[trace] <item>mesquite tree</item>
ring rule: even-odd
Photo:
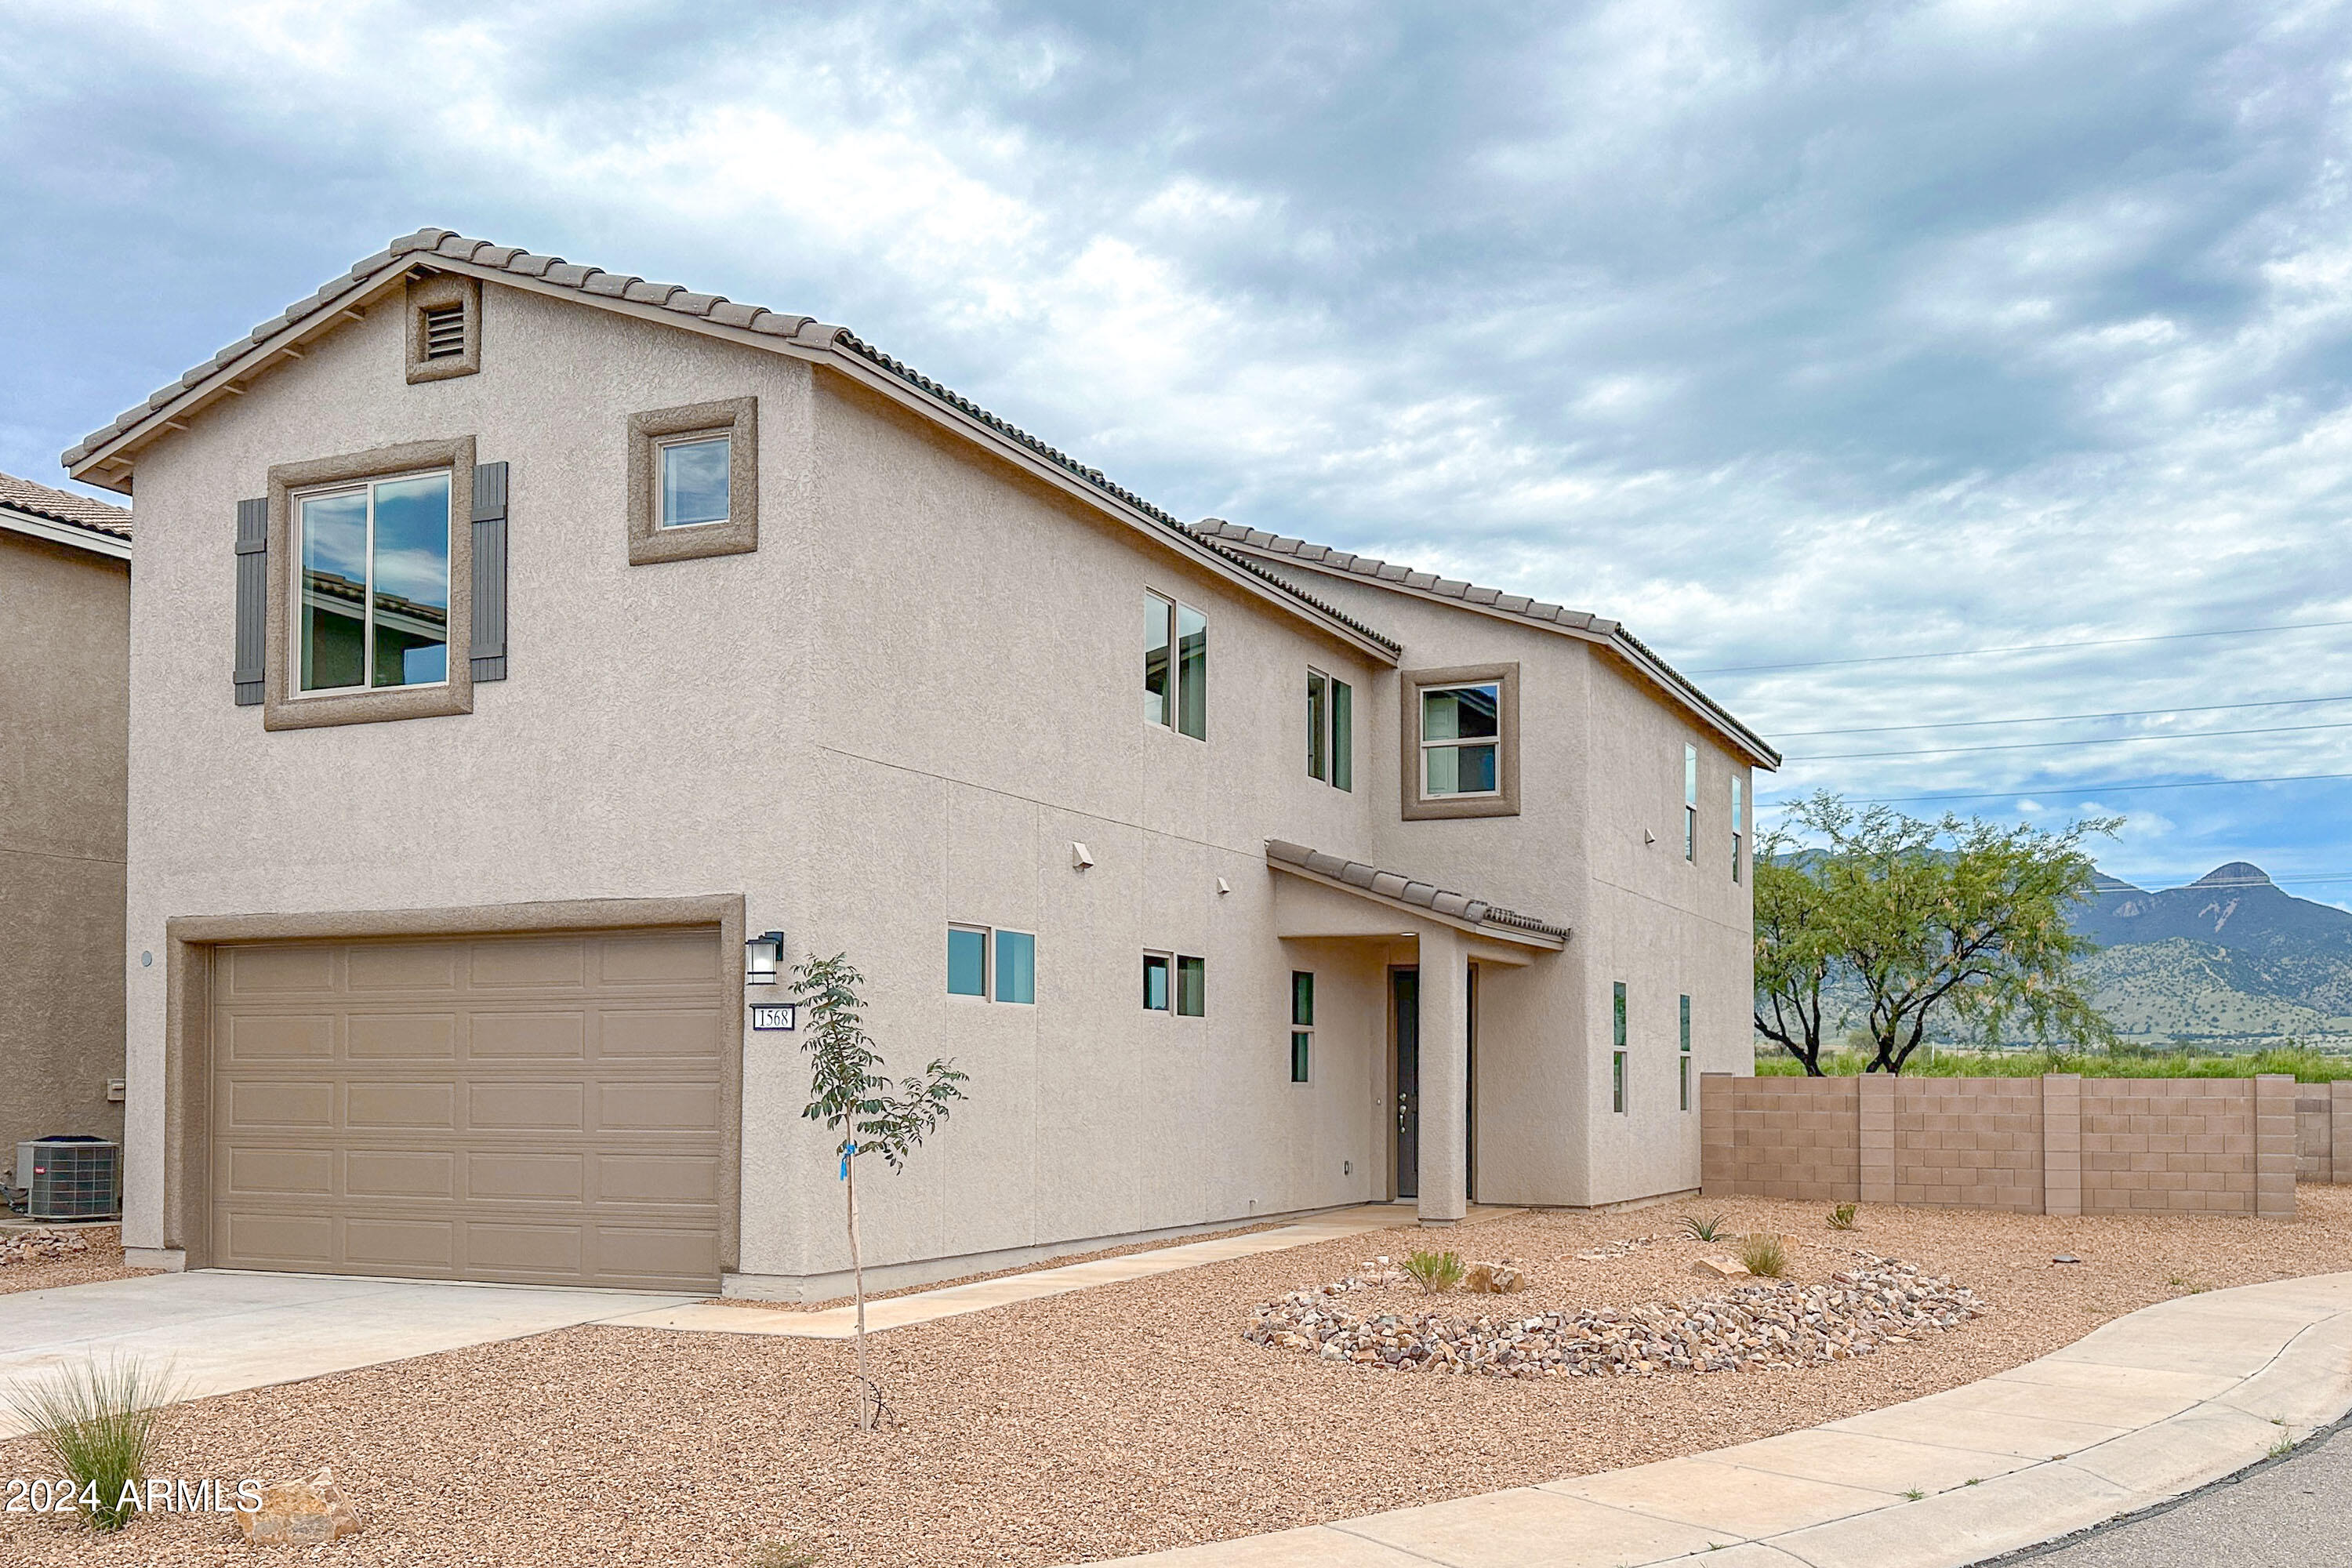
[[[905,1079],[895,1094],[880,1057],[863,1026],[862,975],[841,953],[829,958],[809,957],[793,970],[794,996],[806,1014],[802,1047],[811,1060],[812,1097],[802,1115],[843,1134],[835,1150],[846,1198],[846,1219],[856,1305],[856,1393],[860,1430],[874,1430],[881,1412],[880,1389],[868,1373],[856,1177],[858,1159],[878,1153],[894,1172],[901,1169],[913,1149],[950,1114],[950,1101],[963,1098],[960,1086],[967,1079],[949,1060],[932,1060],[922,1077]]]
[[[2015,1027],[2042,1043],[2111,1044],[2114,1031],[2085,996],[2074,964],[2094,948],[2069,925],[2074,905],[2090,895],[2096,867],[2081,845],[2088,836],[2114,832],[2117,819],[2091,819],[2054,831],[1946,816],[1933,822],[1915,819],[1880,805],[1860,810],[1825,791],[1797,806],[1791,823],[1822,842],[1799,853],[1776,836],[1756,879],[1757,1027],[1818,1076],[1824,1009],[1840,994],[1863,1007],[1861,1024],[1874,1053],[1864,1070],[1900,1073],[1932,1026],[1946,1022],[1995,1042]]]

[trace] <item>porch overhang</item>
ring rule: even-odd
[[[1324,896],[1276,897],[1276,934],[1286,938],[1392,937],[1413,933],[1410,929],[1434,922],[1465,934],[1497,962],[1525,963],[1546,952],[1565,949],[1570,930],[1395,872],[1271,837],[1265,841],[1268,866],[1302,889],[1319,889]]]

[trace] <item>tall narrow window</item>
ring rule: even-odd
[[[1349,684],[1311,668],[1307,671],[1307,756],[1309,775],[1342,790],[1352,789],[1352,695]]]
[[[1612,985],[1612,1112],[1622,1113],[1626,1110],[1627,1088],[1628,1026],[1627,986],[1620,981]]]
[[[1686,994],[1680,996],[1679,1039],[1679,1090],[1680,1109],[1685,1111],[1691,1110],[1692,1071],[1691,999]]]
[[[1314,1016],[1314,973],[1310,972],[1292,972],[1291,1082],[1308,1083]]]
[[[1330,701],[1331,727],[1329,783],[1342,791],[1352,791],[1352,694],[1349,683],[1334,679],[1331,683]]]
[[[1205,739],[1207,672],[1206,618],[1202,612],[1147,592],[1144,609],[1144,714],[1147,723],[1170,727],[1192,738]]]
[[[1697,752],[1696,746],[1686,744],[1685,750],[1685,853],[1686,861],[1696,862],[1697,805]]]
[[[1742,879],[1744,825],[1744,780],[1736,773],[1731,780],[1731,864],[1732,879],[1736,883]]]
[[[1170,955],[1148,952],[1143,958],[1143,1007],[1147,1010],[1168,1012],[1171,1006]]]
[[[947,934],[948,994],[954,995],[986,997],[988,932],[985,928],[950,926]]]
[[[1612,1053],[1612,1112],[1622,1114],[1627,1110],[1627,1052],[1619,1050]]]
[[[1034,1005],[1035,939],[1034,934],[1000,930],[994,933],[996,952],[995,973],[995,999],[1001,1003]]]
[[[1203,1016],[1205,1010],[1205,961],[1201,957],[1178,955],[1175,962],[1176,1014],[1184,1016]]]
[[[1425,689],[1422,691],[1422,793],[1426,798],[1498,795],[1501,692],[1499,684],[1485,683],[1462,687]]]
[[[298,626],[300,690],[306,693],[439,684],[446,681],[450,586],[450,475],[442,472],[379,480],[302,498],[298,505],[302,600]]]

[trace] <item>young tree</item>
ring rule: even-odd
[[[1823,1076],[1820,1061],[1832,997],[1824,997],[1840,958],[1834,931],[1820,884],[1792,859],[1790,840],[1778,830],[1759,840],[1752,862],[1755,1002],[1754,1021],[1758,1033],[1785,1049],[1812,1077]]]
[[[1865,1070],[1900,1073],[1934,1024],[1947,1018],[1979,1037],[1997,1039],[2018,1026],[2041,1044],[2107,1045],[2116,1037],[2078,984],[2073,964],[2094,948],[2067,923],[2072,906],[2090,894],[2096,868],[2081,844],[2090,835],[2113,833],[2116,819],[2087,819],[2053,833],[2024,825],[2008,827],[1950,815],[1928,823],[1878,805],[1861,811],[1824,791],[1798,806],[1791,822],[1824,842],[1803,857],[1775,854],[1773,875],[1804,879],[1809,890],[1780,883],[1768,926],[1763,878],[1758,883],[1759,981],[1801,995],[1817,962],[1824,965],[1809,993],[1813,1002],[1811,1070],[1818,1070],[1821,985],[1843,981],[1859,991],[1872,1057]]]
[[[879,1055],[863,1027],[862,975],[842,953],[828,958],[810,957],[793,968],[793,994],[806,1014],[802,1047],[811,1059],[812,1098],[802,1115],[843,1133],[835,1151],[846,1195],[846,1217],[856,1305],[856,1394],[860,1430],[874,1430],[881,1413],[880,1389],[868,1373],[856,1180],[857,1160],[878,1153],[894,1172],[901,1169],[913,1149],[950,1114],[950,1102],[963,1098],[960,1086],[968,1079],[947,1060],[932,1060],[922,1077],[905,1079],[895,1096]]]

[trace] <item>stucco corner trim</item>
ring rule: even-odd
[[[406,383],[413,385],[477,374],[480,368],[482,349],[482,292],[479,279],[459,274],[443,273],[422,279],[412,278],[405,289]],[[427,358],[426,311],[454,306],[463,309],[464,349],[459,355]]]
[[[471,660],[473,531],[469,512],[476,454],[474,437],[410,443],[363,452],[275,466],[268,470],[268,528],[263,726],[269,731],[466,714],[473,710]],[[299,592],[299,565],[293,542],[292,496],[300,489],[411,471],[440,468],[450,470],[449,596],[446,680],[440,684],[305,698],[297,693],[293,606]]]
[[[1401,816],[1406,821],[1516,816],[1521,814],[1520,664],[1516,660],[1400,671]],[[1498,791],[1496,795],[1467,797],[1424,797],[1422,793],[1422,692],[1424,689],[1488,682],[1500,685]]]
[[[757,397],[745,396],[631,414],[627,419],[627,555],[632,566],[751,552],[758,549],[759,465]],[[674,436],[730,436],[729,515],[727,521],[674,528],[658,525],[656,444]]]

